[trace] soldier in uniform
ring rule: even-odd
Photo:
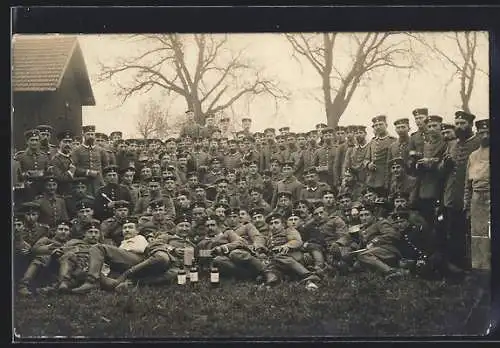
[[[341,183],[342,177],[344,172],[342,170],[344,167],[345,157],[348,146],[347,140],[346,136],[347,128],[342,126],[337,126],[335,129],[336,138],[337,142],[337,148],[335,157],[334,168],[334,177],[337,181],[333,183],[335,187],[339,187]]]
[[[388,134],[387,129],[386,115],[380,115],[372,118],[373,127],[375,136],[369,143],[365,159],[365,166],[367,170],[367,178],[366,185],[377,191],[387,188],[389,173],[387,162],[389,150],[390,146],[396,141],[396,138]]]
[[[451,141],[456,139],[455,128],[455,126],[451,124],[447,123],[443,123],[441,127],[441,132],[443,139],[447,142],[451,142]]]
[[[161,232],[168,233],[175,228],[174,220],[176,215],[172,215],[168,214],[168,208],[165,204],[165,202],[162,198],[149,203],[149,209],[152,215],[152,219],[151,221],[154,226]],[[185,211],[188,209],[183,209],[183,205],[181,205],[179,211],[180,212]],[[183,214],[176,214],[180,216]]]
[[[136,171],[134,166],[129,166],[125,168],[119,169],[120,173],[120,184],[127,187],[129,189],[131,196],[131,206],[135,207],[137,202],[141,196],[140,188],[134,185],[134,179]]]
[[[44,193],[35,200],[40,206],[40,216],[39,221],[48,225],[51,227],[55,227],[60,222],[69,220],[65,201],[63,197],[57,195],[57,190],[58,184],[57,180],[54,176],[48,175],[43,178],[44,188]]]
[[[406,169],[409,159],[409,152],[408,148],[410,139],[409,134],[408,135],[410,128],[409,121],[406,117],[395,121],[394,124],[396,131],[398,135],[398,140],[393,143],[389,148],[388,156],[387,158],[388,162],[389,174],[389,182],[391,182],[391,163],[394,158],[403,158],[404,168]]]
[[[354,169],[350,168],[345,168],[345,172],[340,186],[339,193],[349,193],[353,199],[357,200],[361,197],[363,189],[366,187],[358,178],[358,173]]]
[[[21,205],[19,209],[20,213],[24,214],[24,221],[23,228],[20,234],[21,240],[28,244],[28,251],[34,243],[43,237],[48,237],[50,234],[50,229],[49,225],[39,222],[40,212],[41,207],[39,203],[35,202],[26,202]]]
[[[427,127],[426,132],[426,138],[423,149],[423,158],[418,159],[411,166],[417,177],[416,207],[421,213],[431,228],[434,228],[435,218],[435,211],[437,203],[441,198],[443,189],[442,172],[439,167],[446,154],[447,145],[443,140],[440,131],[441,129],[442,117],[435,115],[429,115],[426,120]]]
[[[313,163],[315,150],[316,149],[308,145],[305,135],[301,133],[297,135],[297,139],[298,149],[292,156],[295,162],[295,174],[299,179],[303,179],[302,178],[303,173],[314,165]]]
[[[87,193],[87,183],[88,179],[84,177],[74,177],[73,180],[72,194],[70,196],[66,197],[65,201],[68,213],[68,215],[72,220],[77,214],[78,209],[77,207],[80,202],[84,200],[90,202],[92,206],[95,198]]]
[[[293,201],[301,199],[301,192],[303,189],[304,185],[293,175],[294,171],[293,167],[294,163],[290,161],[284,163],[281,169],[283,179],[278,182],[275,189],[272,200],[271,207],[275,207],[277,202],[278,194],[283,191],[291,192]]]
[[[443,203],[445,210],[444,218],[446,227],[445,230],[449,233],[449,237],[447,238],[448,254],[452,263],[466,270],[471,269],[470,253],[468,249],[470,236],[469,229],[469,223],[464,212],[463,200],[464,194],[466,170],[467,162],[471,153],[479,148],[480,142],[480,138],[475,135],[472,129],[475,116],[463,111],[457,111],[455,114],[455,131],[457,139],[449,143],[447,154],[451,159],[453,166],[448,168],[443,174],[445,179],[443,198]]]
[[[489,144],[490,140],[490,127],[488,119],[476,121],[477,136],[480,140],[480,147],[471,153],[467,163],[465,181],[464,204],[464,211],[466,215],[470,217],[471,227],[471,249],[472,267],[476,269],[490,269],[490,245],[491,241],[490,224],[491,226],[490,207],[491,203],[490,196],[490,148]]]
[[[389,163],[391,172],[389,187],[389,198],[397,193],[403,192],[407,194],[410,198],[410,202],[415,203],[416,185],[416,179],[406,173],[406,163],[403,157],[393,157]]]
[[[249,192],[250,196],[250,200],[248,205],[247,208],[249,211],[259,208],[263,209],[266,215],[272,211],[272,209],[270,205],[263,199],[263,194],[262,189],[261,189],[257,187],[252,187],[254,188],[250,188]]]
[[[51,173],[55,176],[59,183],[58,188],[59,193],[66,198],[72,194],[72,184],[76,168],[72,162],[71,155],[73,135],[70,131],[65,131],[58,134],[59,145],[59,149],[49,162],[49,166]]]
[[[427,126],[426,125],[426,120],[429,114],[427,108],[417,108],[412,111],[416,125],[418,129],[417,131],[411,134],[410,139],[408,146],[408,151],[415,151],[421,153],[423,152],[423,149],[425,138]]]
[[[195,138],[200,137],[202,131],[202,127],[195,121],[195,115],[193,110],[190,109],[185,112],[186,118],[186,122],[183,126],[180,132],[180,137],[190,136],[191,138]]]
[[[134,152],[129,149],[128,144],[125,140],[117,140],[115,144],[116,148],[116,152],[115,156],[116,160],[116,164],[120,170],[130,167],[135,167],[137,160],[137,156]]]
[[[299,260],[303,258],[302,252],[300,250],[303,244],[303,242],[299,232],[295,228],[286,227],[284,217],[279,214],[275,213],[266,218],[266,222],[270,227],[270,234],[266,241],[266,248],[268,251],[265,257],[267,261],[264,273],[267,286],[272,286],[278,283],[282,274],[289,274],[298,277],[302,283],[306,283],[306,288],[311,289],[316,289],[319,287],[314,283],[319,281],[319,277],[311,272],[301,264]]]
[[[265,209],[261,208],[255,208],[251,210],[250,209],[249,216],[250,214],[252,224],[256,227],[259,232],[265,239],[269,237],[269,227],[266,222],[265,217],[269,214]]]
[[[320,177],[320,181],[325,182],[332,187],[337,182],[337,178],[335,178],[334,167],[335,158],[336,152],[337,147],[333,140],[333,136],[334,132],[332,128],[325,128],[321,133],[323,144],[316,151],[315,155],[314,164],[317,170]]]
[[[301,195],[299,199],[308,201],[310,203],[314,203],[322,201],[324,191],[330,189],[330,187],[327,183],[323,182],[319,182],[319,177],[317,171],[315,167],[311,167],[305,171],[304,176],[304,187],[301,191]]]
[[[24,133],[27,144],[27,149],[19,152],[15,154],[14,158],[18,161],[22,179],[25,181],[26,195],[25,200],[31,200],[43,190],[39,186],[39,182],[36,180],[44,176],[48,167],[50,159],[46,152],[41,151],[40,146],[40,139],[38,130],[29,130]]]
[[[253,160],[249,162],[248,171],[248,173],[246,177],[249,189],[256,188],[262,190],[264,185],[263,180],[261,176],[258,171],[258,161],[254,160]]]
[[[249,118],[242,118],[242,131],[245,136],[252,136],[252,131],[251,133],[250,129],[252,125],[252,120]]]
[[[76,204],[76,208],[77,212],[75,218],[71,220],[71,237],[73,238],[82,239],[85,233],[85,225],[94,221],[94,220],[99,221],[93,218],[94,211],[93,206],[93,201],[89,200],[81,200]]]
[[[91,125],[82,127],[84,139],[84,143],[74,149],[71,155],[73,163],[76,167],[75,175],[87,177],[89,178],[89,193],[94,196],[96,196],[98,190],[103,184],[102,169],[107,166],[107,157],[103,149],[95,145],[95,126]]]
[[[213,185],[220,178],[224,177],[224,175],[221,168],[221,163],[219,158],[215,157],[210,160],[210,170],[205,174],[204,178],[203,183],[207,185]]]
[[[113,216],[101,222],[100,228],[102,235],[103,239],[110,244],[120,246],[120,245],[124,238],[122,227],[125,222],[129,217],[130,213],[129,209],[130,207],[130,202],[124,201],[116,201],[113,207]]]
[[[355,145],[350,150],[346,152],[346,159],[345,157],[343,172],[348,168],[350,168],[357,173],[358,181],[364,185],[366,182],[366,178],[367,170],[364,166],[366,154],[369,147],[366,138],[367,135],[365,126],[356,126],[355,141]]]
[[[131,202],[131,194],[127,187],[118,183],[117,165],[112,165],[104,168],[103,173],[106,184],[98,190],[95,200],[94,210],[95,212],[95,217],[101,221],[113,216],[113,207],[117,201],[123,201]],[[131,206],[128,210],[132,210]]]
[[[53,157],[57,152],[58,147],[54,145],[50,144],[51,136],[52,138],[53,129],[51,126],[47,125],[39,125],[35,128],[39,131],[40,139],[40,150],[45,153],[46,153],[50,160]]]
[[[109,139],[111,143],[114,146],[116,146],[116,143],[121,140],[123,140],[123,133],[120,131],[114,131],[110,133]]]
[[[151,202],[158,200],[163,200],[166,209],[166,213],[171,221],[173,220],[176,214],[174,204],[172,198],[161,194],[161,177],[151,177],[148,181],[148,195],[145,197],[141,197],[137,202],[134,209],[134,215],[139,215],[145,213]]]

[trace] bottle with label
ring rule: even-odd
[[[196,284],[197,284],[199,280],[198,269],[196,266],[193,266],[190,270],[189,278],[191,283]]]
[[[212,287],[218,287],[220,283],[219,282],[219,272],[217,268],[216,267],[212,267],[210,271],[210,283]]]
[[[185,285],[186,283],[186,271],[183,269],[182,269],[178,271],[177,278],[177,284],[180,285]]]
[[[192,265],[193,264],[194,254],[194,248],[191,246],[187,245],[184,249],[184,264],[188,270]]]

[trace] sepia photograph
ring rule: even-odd
[[[489,39],[487,31],[388,32],[63,34],[13,34],[11,44],[12,133],[11,156],[12,203],[13,340],[60,337],[105,339],[138,338],[190,339],[304,337],[398,337],[484,335],[489,331],[490,283],[490,194]]]

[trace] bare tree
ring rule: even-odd
[[[360,83],[376,71],[384,69],[410,69],[414,66],[410,40],[404,35],[396,33],[357,33],[351,34],[324,33],[320,34],[285,34],[286,38],[293,48],[294,57],[305,59],[321,77],[324,106],[328,125],[333,127],[337,125]],[[349,60],[340,62],[342,56],[349,56]],[[351,49],[347,52],[343,50],[346,46]],[[339,44],[339,40],[346,41]]]
[[[118,96],[122,98],[122,102],[136,93],[146,93],[155,87],[163,88],[167,93],[183,97],[188,108],[194,110],[196,119],[199,123],[204,124],[205,115],[209,113],[215,114],[221,112],[242,99],[258,96],[270,96],[276,100],[288,98],[288,93],[280,88],[276,80],[265,76],[262,69],[245,57],[244,50],[234,51],[230,49],[230,43],[227,34],[146,34],[144,35],[134,35],[130,37],[141,52],[132,58],[122,59],[111,65],[101,64],[98,81],[112,80],[116,84]],[[133,73],[133,77],[125,84],[120,76]]]
[[[138,116],[137,114],[136,129],[140,136],[145,139],[154,138],[165,138],[170,134],[176,132],[180,126],[180,120],[174,118],[169,114],[169,110],[165,110],[160,104],[160,103],[150,98],[148,101],[140,105]]]
[[[477,60],[479,45],[478,40],[483,33],[472,31],[465,32],[455,32],[450,34],[435,36],[431,36],[418,33],[409,33],[408,35],[416,40],[430,50],[439,59],[453,68],[453,72],[449,81],[454,81],[457,76],[460,83],[459,91],[461,104],[461,109],[470,113],[470,102],[474,88],[474,86],[478,72],[488,75],[479,65]]]

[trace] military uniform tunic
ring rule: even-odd
[[[107,184],[99,189],[95,198],[94,209],[94,215],[97,219],[102,221],[114,215],[113,210],[107,206],[110,201],[101,195],[104,194],[112,201],[118,201],[122,200],[130,202],[132,200],[130,192],[127,187],[123,185]],[[132,207],[129,204],[129,212],[132,211]]]
[[[383,188],[387,187],[389,174],[387,163],[387,160],[390,146],[395,142],[396,138],[389,135],[382,137],[375,137],[368,145],[365,161],[374,163],[377,169],[373,171],[367,170],[367,178],[366,185],[372,188]]]
[[[15,157],[15,158],[19,163],[21,173],[24,174],[30,171],[42,171],[42,176],[47,169],[50,160],[48,156],[45,152],[41,151],[34,151],[30,149],[26,149],[25,151],[18,152]]]
[[[107,166],[107,157],[105,151],[101,148],[97,146],[90,146],[83,144],[74,149],[71,155],[73,163],[76,167],[75,176],[82,177],[89,177],[89,194],[96,196],[98,190],[104,183],[102,175],[102,169]],[[97,177],[93,178],[89,176],[87,172],[89,170],[94,170],[98,172]]]
[[[64,198],[56,195],[55,196],[41,195],[36,201],[40,206],[40,214],[39,221],[52,227],[56,227],[59,222],[68,220],[68,214]]]
[[[58,181],[58,190],[61,195],[66,196],[71,195],[72,187],[72,183],[74,175],[76,168],[70,169],[70,165],[72,164],[72,160],[70,154],[65,154],[59,151],[51,158],[50,165],[53,174]]]
[[[366,185],[367,170],[365,166],[365,157],[367,156],[367,152],[369,148],[369,143],[362,146],[357,145],[352,148],[347,150],[346,157],[344,162],[343,173],[348,168],[353,169],[357,174],[358,181]]]

